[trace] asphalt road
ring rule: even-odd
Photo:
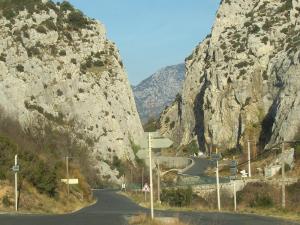
[[[210,160],[202,158],[193,158],[194,162],[194,164],[191,168],[183,173],[191,176],[202,176],[204,175],[206,170],[210,165]]]
[[[135,215],[139,213],[149,213],[149,210],[140,207],[127,198],[112,191],[106,190],[94,191],[95,196],[99,201],[94,205],[72,214],[64,215],[6,215],[0,215],[0,225],[126,225],[127,223],[125,218],[131,215]],[[298,224],[267,217],[263,217],[252,215],[232,214],[224,213],[178,212],[179,213],[171,212],[155,211],[156,215],[167,216],[178,216],[185,221],[189,222],[192,225],[196,224],[203,225],[294,225]]]

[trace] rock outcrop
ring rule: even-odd
[[[178,139],[182,145],[189,143],[193,138],[197,138],[201,150],[205,151],[212,142],[224,150],[243,146],[246,140],[250,139],[259,143],[262,148],[266,148],[271,144],[286,140],[299,139],[300,115],[300,42],[299,36],[300,26],[300,2],[296,0],[275,0],[271,1],[263,0],[223,0],[217,13],[216,20],[211,33],[203,42],[198,45],[191,55],[186,60],[187,71],[182,94],[182,102],[180,106],[176,103],[165,111],[161,121],[163,134]],[[174,123],[171,129],[165,122],[167,118]],[[182,113],[177,112],[180,107]]]
[[[138,111],[142,121],[147,122],[151,118],[158,118],[160,114],[164,109],[165,107],[170,105],[174,100],[176,95],[181,92],[184,78],[185,70],[185,64],[176,64],[178,65],[169,66],[161,69],[146,79],[136,86],[133,87],[133,91],[134,93]]]
[[[124,161],[134,162],[135,157],[131,147],[132,143],[139,143],[143,131],[136,108],[132,91],[123,68],[123,64],[115,44],[107,39],[104,27],[100,22],[88,18],[66,2],[57,5],[50,1],[26,0],[21,3],[17,1],[1,1],[0,14],[0,106],[4,108],[6,113],[20,122],[25,129],[30,129],[37,124],[50,123],[58,129],[69,130],[74,140],[83,144],[91,151],[91,156],[96,160],[99,171],[99,175],[113,182],[118,182],[119,171],[110,165],[116,157]]]

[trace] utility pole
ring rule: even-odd
[[[250,145],[250,140],[248,140],[248,176],[251,177],[251,160]]]
[[[216,175],[217,191],[217,196],[218,206],[218,210],[221,211],[220,195],[220,191],[219,178],[219,165],[218,160],[220,159],[217,159],[216,162],[217,166],[216,164]],[[216,154],[218,154],[218,150],[216,147]]]
[[[18,172],[17,170],[13,171],[15,172],[15,210],[17,213],[18,209]],[[15,155],[15,168],[17,168],[18,164],[18,155]]]
[[[67,183],[67,195],[69,199],[70,190],[69,177],[69,156],[66,156],[66,169]]]
[[[285,188],[285,163],[283,159],[282,164],[282,208],[285,208],[286,206]],[[282,144],[282,154],[285,150],[284,141]]]
[[[152,159],[151,142],[151,134],[149,133],[148,139],[149,155],[149,164],[150,170],[149,168],[150,172],[150,197],[151,213],[151,219],[154,219],[154,215],[153,202],[153,188],[152,171]]]
[[[158,194],[157,192],[158,196],[157,198],[158,200],[159,205],[161,203],[160,196],[160,165],[158,159],[157,161],[157,177],[158,175],[157,180],[157,186]]]

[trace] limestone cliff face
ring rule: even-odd
[[[107,39],[104,27],[100,22],[88,18],[65,2],[59,6],[47,1],[31,1],[27,0],[23,3],[13,4],[8,7],[4,5],[0,10],[1,15],[0,22],[0,106],[4,108],[6,113],[17,119],[23,125],[24,129],[29,129],[37,123],[50,123],[59,129],[69,130],[75,140],[86,145],[91,152],[91,156],[97,160],[100,175],[112,181],[117,182],[118,171],[109,165],[115,156],[123,160],[134,161],[134,155],[130,144],[131,140],[138,144],[143,131],[136,108],[133,95],[118,51],[114,43]]]
[[[146,122],[150,119],[157,118],[166,106],[169,106],[174,100],[176,95],[181,92],[182,88],[185,71],[185,65],[183,64],[179,64],[163,68],[149,77],[133,88],[133,92],[135,97],[136,102],[138,111],[142,121]]]
[[[162,130],[167,136],[179,139],[181,144],[188,144],[193,138],[197,138],[202,151],[204,151],[212,141],[224,149],[234,148],[243,144],[245,140],[249,138],[260,143],[262,147],[283,140],[291,140],[299,137],[300,117],[300,41],[299,37],[300,25],[299,15],[300,11],[300,4],[298,0],[275,1],[259,0],[223,0],[217,13],[217,17],[211,33],[203,42],[198,45],[191,55],[186,60],[187,69],[182,96],[182,117],[176,112],[178,103],[166,110],[161,120]],[[163,124],[167,117],[176,122],[172,129]]]

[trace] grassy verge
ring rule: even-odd
[[[289,210],[284,210],[280,208],[272,207],[267,208],[261,207],[251,208],[244,205],[239,207],[236,213],[243,214],[253,214],[257,215],[273,217],[288,220],[300,222],[300,213]],[[171,206],[165,203],[158,204],[155,200],[154,204],[154,208],[158,210],[164,210],[181,212],[200,212],[198,211],[205,212],[219,212],[216,208],[207,207],[199,202],[193,202],[190,206],[182,207],[177,207]],[[121,192],[120,194],[124,195],[132,200],[141,206],[146,208],[150,208],[149,193],[145,202],[144,194],[140,192],[131,192],[129,191],[125,193]],[[229,213],[234,213],[232,207],[227,206],[222,208],[222,212]]]

